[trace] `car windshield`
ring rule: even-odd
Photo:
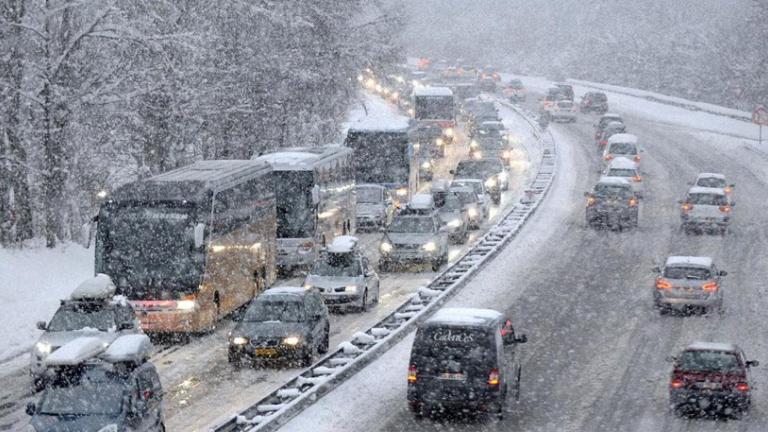
[[[303,302],[298,298],[279,298],[280,296],[268,295],[265,297],[278,297],[278,298],[258,299],[248,308],[243,319],[245,322],[264,322],[269,321],[292,322],[301,322],[305,320]]]
[[[523,84],[521,80],[520,80],[514,79],[516,80],[510,80],[508,84],[509,87],[515,89],[521,89],[523,88]]]
[[[477,131],[478,138],[484,139],[485,138],[497,138],[501,137],[501,133],[498,128],[490,127],[480,127]]]
[[[737,355],[731,352],[699,350],[690,350],[682,353],[679,362],[679,368],[685,371],[710,372],[735,372],[741,369]]]
[[[603,129],[607,127],[611,122],[623,123],[622,119],[614,117],[603,117],[599,122],[598,126]]]
[[[698,205],[718,205],[716,206],[726,205],[727,203],[726,197],[724,195],[707,193],[693,193],[688,195],[687,202],[691,204]]]
[[[48,331],[73,331],[88,328],[97,329],[103,331],[115,328],[115,313],[111,308],[95,307],[88,308],[84,307],[62,307],[55,313],[48,326]]]
[[[113,416],[119,414],[123,407],[124,386],[118,382],[103,381],[97,382],[84,378],[78,385],[64,386],[51,386],[46,389],[41,398],[39,408],[40,414],[53,415],[100,415]]]
[[[310,274],[320,276],[329,276],[352,277],[360,275],[361,271],[359,263],[354,254],[350,253],[328,253],[320,256],[315,262]]]
[[[356,188],[356,203],[364,203],[377,204],[383,202],[383,195],[381,189],[369,188]]]
[[[613,168],[608,171],[607,175],[613,177],[632,177],[636,174],[635,170],[631,169],[623,169]]]
[[[480,182],[475,181],[471,182],[454,181],[454,184],[458,186],[468,187],[474,190],[475,193],[479,195],[483,193],[483,184]]]
[[[434,225],[432,217],[395,217],[386,231],[393,233],[432,233],[434,230]]]
[[[601,93],[595,93],[591,95],[592,100],[599,102],[602,102],[607,100],[607,98],[605,94]]]
[[[671,266],[672,267],[666,267],[664,271],[664,277],[671,279],[705,280],[712,278],[709,268],[693,267]]]
[[[451,193],[444,196],[444,203],[442,207],[441,206],[441,211],[446,212],[452,212],[459,211],[463,208],[463,204],[459,196],[455,193]]]
[[[724,188],[726,185],[725,179],[721,178],[709,177],[705,177],[699,179],[695,185],[701,187],[718,188]]]
[[[594,190],[594,194],[599,197],[609,197],[630,198],[633,194],[631,190],[628,186],[622,185],[610,184],[606,184],[600,183],[595,186]]]
[[[454,193],[458,196],[458,197],[463,205],[472,204],[476,203],[478,201],[477,196],[477,192],[475,191],[472,192],[468,191],[458,191]]]
[[[502,150],[506,147],[504,141],[500,138],[496,139],[485,139],[479,140],[478,144],[481,149],[490,151],[495,150]]]
[[[496,159],[484,159],[482,160],[460,161],[455,171],[455,176],[457,177],[482,179],[489,175],[495,174],[500,172],[504,169],[501,161]]]
[[[637,155],[637,146],[632,143],[614,143],[610,145],[609,154],[616,154]]]

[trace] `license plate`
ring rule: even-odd
[[[704,389],[711,390],[718,389],[722,386],[721,385],[720,383],[710,382],[704,382],[706,383],[702,383],[701,386]]]
[[[462,373],[441,373],[439,377],[439,378],[443,380],[458,381],[464,381],[466,380],[466,376]]]
[[[274,348],[256,348],[255,351],[255,355],[260,356],[273,356],[277,355],[277,350]]]

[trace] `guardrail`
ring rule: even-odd
[[[530,124],[543,149],[539,170],[528,188],[528,198],[512,206],[500,221],[480,238],[463,256],[438,275],[427,285],[421,288],[405,303],[366,331],[356,333],[351,340],[341,343],[336,350],[326,355],[297,376],[251,406],[211,429],[215,432],[228,432],[239,431],[260,432],[276,430],[298,413],[332,390],[371,362],[404,337],[456,292],[518,233],[525,222],[539,206],[550,187],[555,174],[556,162],[556,146],[551,134],[542,132],[533,118],[533,114],[497,98],[496,102],[510,107]]]

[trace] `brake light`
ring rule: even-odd
[[[500,378],[498,369],[494,368],[495,369],[492,369],[489,375],[488,382],[489,385],[494,386],[498,386],[500,382]]]
[[[686,213],[693,209],[693,205],[689,203],[684,203],[681,208],[684,213]]]
[[[635,162],[639,162],[641,158],[640,159],[640,155],[635,155],[633,159],[634,159]]]
[[[305,252],[311,251],[314,247],[314,243],[310,241],[311,242],[306,242],[302,244],[299,245],[299,247],[300,251]]]
[[[670,387],[673,389],[679,389],[684,387],[684,381],[680,379],[673,379],[670,383]]]
[[[595,204],[596,204],[597,200],[595,197],[591,196],[590,196],[588,197],[587,198],[587,206],[591,206]]]
[[[410,365],[408,371],[407,381],[410,383],[415,383],[417,380],[417,371],[415,365]]]
[[[600,140],[599,143],[600,146],[606,146],[607,144],[607,140]]]
[[[632,177],[633,182],[641,182],[642,180],[642,176],[638,175],[636,175]]]
[[[635,198],[630,198],[628,203],[630,207],[634,207],[637,206],[637,199]]]
[[[750,387],[748,383],[744,382],[743,382],[736,384],[736,390],[743,392],[747,392],[750,391]]]
[[[661,290],[668,290],[672,288],[672,284],[667,280],[662,278],[656,280],[656,289]]]
[[[707,282],[709,283],[705,283],[702,287],[702,290],[706,292],[716,292],[719,288],[717,283],[715,282]]]
[[[613,159],[613,155],[609,154],[607,154],[606,156],[605,154],[604,160],[608,161]]]
[[[719,208],[720,212],[724,213],[728,213],[731,211],[731,207],[728,205],[720,205]]]
[[[727,194],[732,192],[732,188],[730,187],[725,187],[724,190],[725,193]]]

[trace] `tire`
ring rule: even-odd
[[[492,203],[497,205],[500,203],[501,197],[499,193],[498,195],[491,196]]]
[[[312,365],[313,360],[315,352],[316,350],[317,352],[317,346],[313,344],[315,343],[310,343],[310,345],[302,357],[301,362],[301,366],[304,367],[308,367]]]
[[[442,265],[443,258],[442,257],[432,262],[431,269],[435,272],[439,271]]]
[[[359,307],[358,308],[358,312],[364,312],[368,310],[368,292],[367,288],[366,288],[363,293],[363,294],[361,298],[361,303]]]
[[[518,401],[520,400],[521,380],[521,371],[522,367],[518,366],[516,382],[515,389],[515,400]]]
[[[329,350],[330,342],[329,329],[329,325],[326,325],[326,326],[323,339],[319,347],[318,348],[318,353],[322,354],[326,354]]]
[[[228,354],[228,360],[229,364],[234,365],[232,366],[238,367],[242,366],[243,363],[243,359],[242,355],[229,351]]]

